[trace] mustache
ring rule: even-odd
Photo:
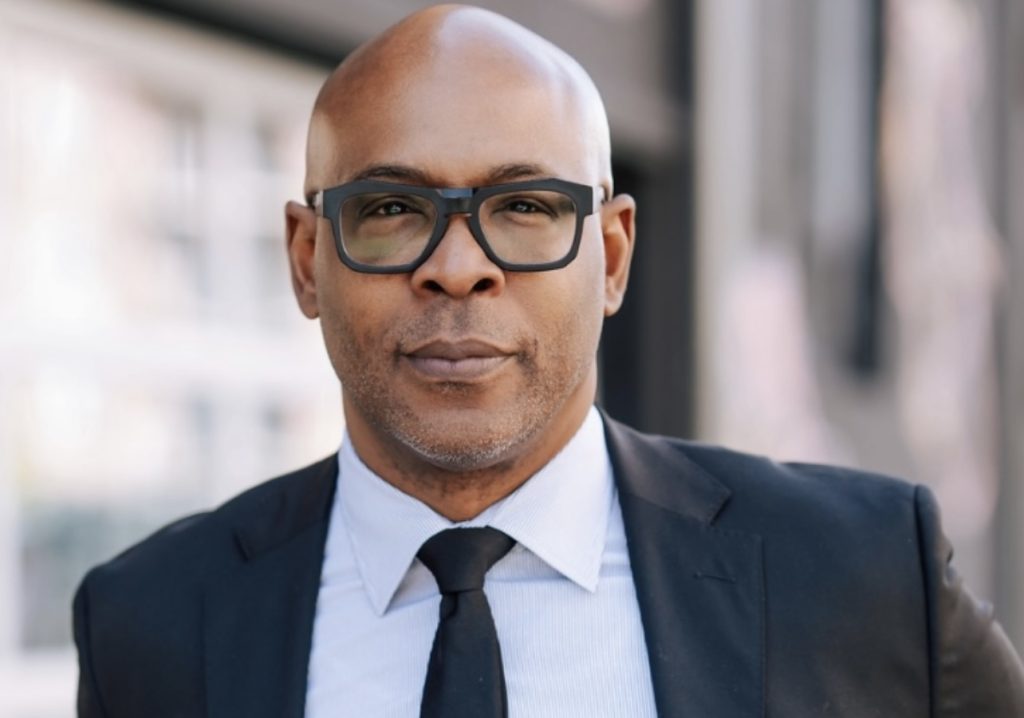
[[[431,309],[394,327],[392,344],[395,348],[395,357],[399,356],[438,339],[453,341],[471,339],[514,350],[518,354],[525,354],[530,344],[528,338],[515,331],[511,331],[505,323],[491,313],[474,305],[442,306]]]

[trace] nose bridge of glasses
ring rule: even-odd
[[[463,216],[470,235],[477,244],[490,259],[490,250],[487,246],[486,240],[480,236],[470,219],[473,212],[473,201],[476,190],[471,188],[437,189],[440,196],[440,211],[437,217],[438,226],[436,230],[439,234],[436,241],[440,242],[449,232],[451,228],[451,218],[458,216]]]
[[[441,215],[446,218],[453,215],[464,214],[470,214],[474,190],[470,188],[458,188],[454,189],[440,189],[438,192],[442,199],[442,210]]]

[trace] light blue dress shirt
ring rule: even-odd
[[[462,526],[495,526],[519,543],[487,573],[485,589],[495,620],[506,674],[510,718],[635,717],[656,716],[648,660],[620,511],[600,415],[592,408],[580,430],[554,459],[516,491]],[[434,578],[415,556],[425,539],[454,524],[375,475],[357,457],[346,435],[340,450],[338,484],[331,515],[313,633],[306,710],[308,718],[417,718],[441,598]]]

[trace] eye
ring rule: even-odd
[[[419,209],[403,198],[387,198],[373,203],[367,206],[363,211],[364,216],[396,216],[404,214],[419,212]]]
[[[501,211],[517,214],[534,214],[541,213],[547,215],[551,215],[553,211],[545,204],[535,199],[523,197],[510,197],[500,207]]]
[[[514,200],[507,205],[507,209],[515,212],[528,213],[539,211],[539,208],[534,203],[523,200]]]

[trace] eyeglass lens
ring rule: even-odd
[[[518,190],[488,196],[481,204],[478,211],[479,222],[486,242],[497,257],[510,264],[541,264],[561,261],[571,250],[577,225],[577,211],[575,201],[565,193],[549,190]],[[416,261],[426,249],[439,220],[437,207],[428,198],[413,194],[384,192],[356,194],[341,204],[339,223],[342,244],[347,255],[360,264],[382,267],[405,265]]]

